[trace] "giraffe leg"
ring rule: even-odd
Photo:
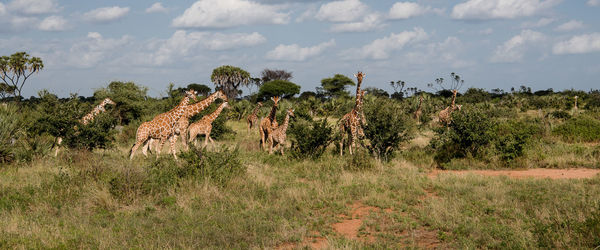
[[[189,147],[187,143],[187,137],[186,139],[187,133],[187,129],[180,131],[180,133],[181,139],[184,146],[184,148],[187,152],[189,149]]]
[[[268,138],[269,146],[269,154],[272,154],[274,143],[273,138],[271,137]]]
[[[178,161],[177,155],[176,157],[175,146],[177,140],[177,136],[175,135],[174,135],[169,138],[170,143],[170,147],[171,151],[172,154],[176,161],[177,159]]]
[[[283,157],[284,155],[284,145],[282,141],[280,144],[279,142],[280,149],[281,147],[281,153]]]
[[[134,156],[135,152],[139,146],[140,146],[145,142],[143,141],[137,141],[131,149],[130,152],[130,160],[132,160]]]
[[[163,146],[166,141],[167,138],[161,137],[159,142],[158,147],[156,150],[156,155],[157,160],[160,154],[160,152]]]

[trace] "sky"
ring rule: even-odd
[[[381,88],[391,93],[390,81],[402,80],[410,87],[433,91],[427,85],[440,77],[448,79],[453,71],[465,80],[461,92],[471,87],[504,90],[525,85],[535,90],[552,88],[556,90],[573,89],[600,89],[600,0],[422,0],[418,1],[366,0],[319,1],[311,0],[173,0],[160,2],[152,1],[0,0],[0,55],[9,55],[18,51],[25,51],[32,56],[41,57],[45,66],[43,70],[29,79],[23,91],[24,97],[35,96],[42,88],[63,97],[73,93],[86,96],[114,81],[131,81],[147,87],[151,96],[164,96],[169,82],[179,86],[198,83],[214,86],[210,81],[211,70],[222,65],[234,65],[247,71],[254,77],[259,77],[262,69],[281,69],[293,72],[292,81],[302,87],[301,91],[315,91],[321,80],[339,73],[350,77],[359,70],[366,73],[363,86]],[[246,93],[257,89],[245,89]]]

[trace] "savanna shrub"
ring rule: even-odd
[[[543,125],[540,121],[534,120],[528,121],[522,120],[518,121],[511,120],[499,123],[498,123],[495,129],[496,138],[494,142],[495,147],[500,154],[500,158],[506,161],[510,161],[523,155],[524,149],[528,141],[534,136],[541,136],[543,129]]]
[[[494,121],[478,109],[464,109],[461,111],[452,112],[452,122],[448,129],[441,127],[436,130],[437,136],[431,141],[431,145],[436,151],[434,158],[438,163],[445,163],[454,158],[461,158],[469,156],[477,157],[480,152],[481,154],[481,149],[489,145],[494,137],[493,133]]]
[[[548,114],[548,115],[557,119],[570,119],[571,117],[571,116],[568,112],[561,110],[557,110]]]
[[[316,159],[322,156],[322,155],[333,140],[333,129],[327,122],[327,118],[325,118],[320,121],[300,121],[293,123],[290,127],[288,132],[291,137],[291,155],[297,158],[309,158]]]
[[[566,141],[571,142],[593,142],[600,141],[600,121],[588,116],[582,115],[568,120],[553,129],[552,133],[561,137]]]
[[[344,164],[344,169],[352,171],[358,171],[367,170],[371,169],[375,167],[375,160],[366,150],[362,149],[358,149],[353,152],[353,155],[348,158],[347,158],[345,166]]]
[[[394,155],[394,151],[399,148],[400,144],[411,139],[411,134],[407,132],[415,126],[413,120],[407,117],[406,113],[395,101],[387,99],[378,99],[373,102],[365,103],[364,106],[365,116],[368,124],[364,129],[365,137],[371,142],[367,147],[370,152],[380,158],[386,161],[391,160]]]
[[[222,187],[227,185],[231,179],[246,173],[246,166],[243,165],[239,157],[239,149],[237,148],[231,149],[224,146],[214,151],[209,151],[205,149],[200,149],[192,146],[189,151],[180,153],[180,157],[185,161],[183,168],[180,169],[179,174],[180,177],[192,177],[205,178],[217,185]]]
[[[66,135],[65,144],[72,148],[76,148],[90,150],[97,148],[108,148],[113,145],[115,130],[113,129],[117,122],[115,118],[107,114],[103,113],[95,117],[93,121],[86,125],[80,124],[78,125],[76,130]]]
[[[17,108],[12,105],[0,105],[0,163],[7,163],[12,162],[15,158],[14,145],[16,141],[16,137],[15,137],[20,129],[20,125],[18,117],[15,113],[17,112]]]

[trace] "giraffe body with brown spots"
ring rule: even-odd
[[[272,154],[274,146],[275,147],[276,146],[280,147],[282,156],[284,155],[284,150],[286,137],[287,135],[286,134],[289,122],[290,116],[294,118],[294,110],[292,109],[288,109],[287,112],[284,122],[281,126],[279,126],[271,131],[272,132],[268,135],[269,149],[269,153]]]
[[[188,140],[187,141],[188,130],[190,122],[189,121],[192,117],[201,112],[213,103],[217,99],[221,99],[227,102],[228,100],[226,96],[223,91],[219,90],[210,95],[205,99],[193,104],[187,105],[181,118],[177,121],[176,127],[175,134],[180,134],[182,142],[186,150],[189,148],[187,144]],[[146,155],[147,148],[152,148],[152,145],[156,145],[156,140],[151,138],[141,151]],[[156,148],[156,146],[153,147]]]
[[[258,122],[258,117],[257,115],[259,110],[262,106],[263,105],[262,102],[258,102],[257,105],[253,111],[247,118],[247,130],[249,134],[250,129]]]
[[[179,105],[167,112],[157,115],[152,121],[144,123],[138,127],[136,135],[136,142],[133,146],[130,152],[130,159],[133,159],[136,150],[151,138],[155,139],[159,139],[159,144],[157,150],[157,159],[160,153],[160,150],[167,139],[169,139],[170,143],[171,152],[175,159],[177,159],[175,152],[175,144],[177,139],[175,135],[176,125],[179,119],[184,115],[186,107],[188,106],[190,99],[196,100],[196,91],[192,90],[188,90]]]
[[[341,118],[339,122],[340,126],[339,129],[341,134],[340,147],[340,156],[344,155],[343,154],[343,150],[344,138],[348,133],[348,140],[349,152],[352,156],[353,152],[353,148],[356,147],[356,143],[359,137],[359,136],[364,137],[364,131],[362,127],[363,125],[366,126],[367,122],[362,109],[363,99],[365,92],[360,89],[361,84],[363,79],[366,74],[359,72],[354,76],[357,77],[357,86],[355,107],[348,113]]]
[[[455,102],[456,97],[457,93],[457,90],[453,90],[453,95],[452,99],[451,106],[447,106],[445,109],[440,111],[438,115],[439,121],[439,122],[444,124],[447,126],[449,126],[452,120],[451,113],[457,110],[461,110],[462,106],[463,105],[456,105]]]
[[[420,123],[420,118],[422,114],[422,106],[423,96],[421,96],[423,95],[419,96],[419,101],[417,109],[415,112],[414,116],[416,121],[419,123]]]
[[[274,104],[269,114],[269,116],[262,119],[259,128],[261,139],[260,143],[263,150],[266,150],[266,144],[268,137],[272,130],[278,127],[278,124],[276,120],[276,113],[278,102],[281,99],[277,96],[270,98],[273,100]]]
[[[223,109],[229,107],[227,102],[224,102],[212,113],[203,117],[202,119],[194,123],[189,126],[189,142],[195,142],[195,145],[197,145],[196,137],[201,134],[205,134],[205,141],[203,147],[207,146],[209,139],[211,143],[214,143],[213,139],[210,136],[213,121],[219,116]]]

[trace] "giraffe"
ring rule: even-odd
[[[251,128],[257,123],[258,119],[257,114],[260,108],[263,105],[262,102],[258,102],[257,105],[253,111],[247,118],[247,123],[248,125],[247,130],[249,134]]]
[[[169,138],[172,154],[176,160],[175,149],[176,138],[175,133],[177,121],[183,116],[191,98],[192,99],[197,100],[196,95],[198,93],[194,90],[189,90],[185,92],[185,96],[177,106],[169,111],[158,115],[150,122],[146,122],[141,124],[136,133],[136,142],[132,147],[130,151],[130,160],[132,159],[138,147],[144,144],[149,138],[160,139],[157,151],[157,159],[158,157],[162,146],[167,138]]]
[[[446,127],[447,126],[451,123],[451,113],[457,110],[461,110],[462,106],[463,105],[456,105],[455,102],[457,91],[455,88],[454,90],[452,90],[453,95],[451,103],[451,106],[447,106],[445,109],[440,111],[438,115],[440,123],[445,123]]]
[[[227,98],[223,91],[219,90],[210,95],[203,100],[193,104],[188,105],[185,109],[183,114],[181,118],[177,121],[176,130],[175,132],[181,136],[182,142],[186,150],[189,148],[187,144],[187,138],[188,133],[189,121],[193,116],[199,113],[205,109],[217,99],[221,99],[227,102]],[[143,147],[142,152],[146,155],[146,150],[156,144],[156,140],[150,138],[148,143]]]
[[[200,120],[196,122],[191,124],[188,129],[189,131],[189,141],[190,143],[194,141],[197,147],[197,143],[196,139],[197,135],[202,134],[206,135],[205,136],[204,148],[207,146],[209,139],[211,143],[215,143],[214,142],[210,135],[212,128],[212,122],[219,116],[223,109],[229,107],[228,102],[223,102],[214,112],[210,114],[205,116]]]
[[[360,90],[363,78],[367,75],[359,71],[358,73],[353,75],[357,78],[357,86],[355,107],[348,113],[342,117],[339,121],[340,126],[339,129],[341,133],[342,137],[340,141],[340,156],[344,155],[343,154],[343,145],[345,134],[349,133],[349,152],[352,156],[352,148],[356,146],[356,141],[358,140],[358,136],[364,136],[364,131],[362,128],[363,124],[365,127],[367,123],[362,109],[363,99],[365,92]]]
[[[421,94],[419,97],[419,101],[417,109],[415,112],[414,117],[415,115],[415,120],[418,122],[420,122],[420,118],[422,114],[422,105],[423,97]]]
[[[272,154],[274,145],[275,146],[279,146],[281,149],[281,153],[283,157],[284,153],[284,149],[285,145],[284,145],[286,138],[286,132],[288,127],[289,121],[290,116],[294,117],[294,109],[289,108],[287,112],[284,122],[282,125],[272,130],[270,134],[268,136],[269,146],[270,144],[269,150],[269,154]]]
[[[95,107],[87,114],[80,119],[79,122],[84,125],[87,125],[94,120],[95,117],[99,114],[106,111],[105,106],[109,104],[113,105],[117,104],[109,98],[105,98],[100,104]],[[56,157],[57,156],[59,151],[59,147],[62,143],[62,139],[61,137],[57,137],[55,141],[56,148],[54,156]],[[74,129],[77,130],[77,126],[75,126]]]
[[[277,96],[271,98],[274,102],[274,104],[269,114],[269,116],[262,119],[259,128],[259,130],[261,138],[260,145],[263,150],[266,150],[266,144],[268,137],[269,133],[274,129],[278,127],[278,124],[276,120],[276,112],[278,104],[278,101],[281,99]]]

